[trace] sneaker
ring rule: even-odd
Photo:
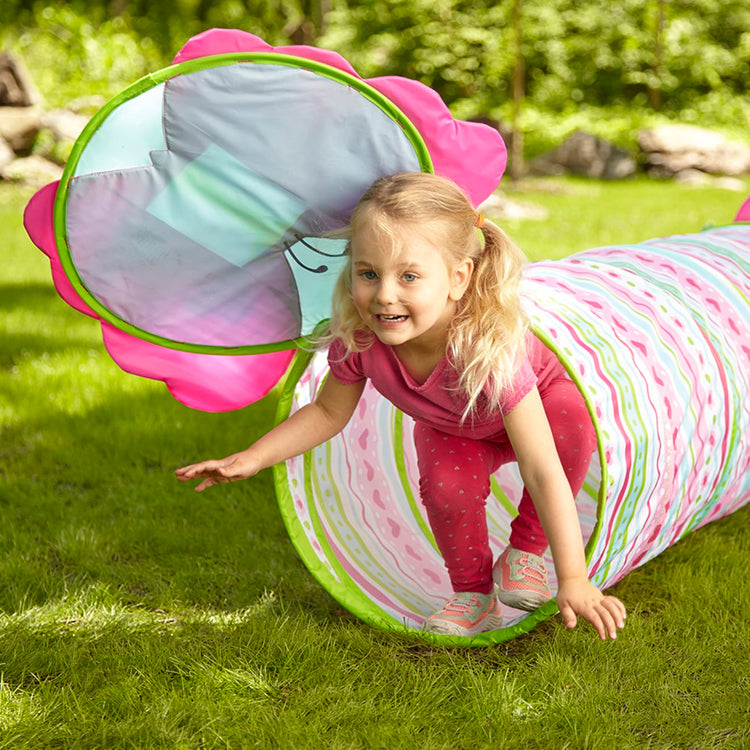
[[[533,611],[552,598],[548,585],[548,577],[543,557],[522,551],[508,545],[493,568],[493,578],[499,589],[498,598],[502,603],[514,608],[529,611]]]
[[[424,631],[448,635],[471,636],[483,632],[499,628],[502,623],[502,615],[499,603],[493,594],[484,594],[468,592],[460,592],[453,595],[440,611],[428,617],[423,626]]]

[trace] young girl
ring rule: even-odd
[[[558,581],[557,603],[567,628],[575,627],[578,614],[591,623],[603,640],[624,626],[625,608],[617,598],[604,595],[589,581],[574,498],[584,482],[596,439],[583,399],[554,355],[529,333],[517,292],[524,258],[502,231],[476,212],[459,188],[447,179],[424,173],[405,173],[377,180],[360,200],[349,225],[349,260],[335,291],[328,355],[331,373],[316,398],[247,449],[227,457],[183,467],[175,472],[181,481],[203,478],[195,490],[250,477],[260,470],[304,452],[333,437],[349,422],[368,378],[382,395],[415,420],[414,436],[420,474],[420,494],[455,593],[441,610],[428,617],[423,628],[431,632],[469,636],[501,626],[500,602],[530,611],[551,598],[542,554],[550,544]],[[485,510],[491,476],[502,463],[517,460],[525,487],[507,547],[493,566]]]

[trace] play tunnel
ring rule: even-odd
[[[739,223],[694,234],[674,236],[638,244],[597,248],[560,260],[529,264],[521,291],[535,333],[555,352],[585,398],[599,440],[584,487],[576,499],[592,581],[604,589],[699,527],[739,508],[750,496],[750,224]],[[413,423],[368,385],[353,419],[341,435],[310,453],[276,468],[278,501],[290,536],[306,566],[331,595],[352,612],[372,625],[399,630],[415,629],[452,594],[447,575],[418,498],[418,472],[412,437]],[[505,466],[492,478],[493,491],[487,505],[491,544],[497,555],[505,547],[522,486],[516,466]],[[279,419],[312,400],[328,372],[323,353],[311,357],[299,354],[279,409]],[[444,636],[428,636],[480,645],[508,640],[557,612],[554,600],[532,614],[504,607],[504,628],[467,639]],[[553,589],[556,584],[552,559],[547,559]]]

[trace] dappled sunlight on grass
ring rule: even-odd
[[[223,628],[233,628],[249,624],[253,620],[273,618],[279,614],[278,596],[274,591],[264,590],[255,602],[238,610],[193,607],[182,605],[170,611],[149,608],[125,602],[112,586],[100,583],[88,583],[67,592],[57,599],[47,599],[43,603],[26,607],[22,605],[17,611],[11,614],[0,612],[0,627],[7,629],[21,628],[46,632],[66,633],[92,636],[105,630],[128,631],[156,629],[162,632],[169,628],[177,628],[199,624],[210,625],[218,632]]]

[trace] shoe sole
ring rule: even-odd
[[[480,634],[480,633],[498,629],[502,626],[502,617],[495,615],[488,615],[483,621],[473,628],[466,628],[456,623],[442,622],[436,629],[424,629],[426,632],[443,635],[466,636],[471,636]]]
[[[538,596],[529,595],[528,592],[522,592],[506,591],[500,590],[498,593],[498,600],[503,604],[512,608],[528,611],[534,611],[553,598],[551,596],[545,597],[540,595]]]
[[[501,603],[513,608],[528,611],[533,611],[552,599],[551,594],[536,593],[528,589],[514,590],[507,590],[502,588],[502,571],[493,571],[493,579],[498,587],[497,598]]]

